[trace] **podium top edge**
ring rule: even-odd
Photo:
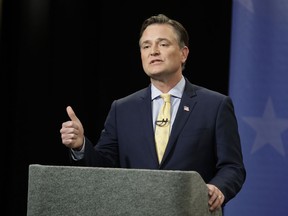
[[[148,172],[152,172],[171,173],[180,173],[185,174],[183,173],[191,174],[195,174],[200,176],[200,174],[198,172],[194,171],[173,170],[166,170],[148,169],[144,169],[126,168],[114,168],[98,167],[80,166],[72,166],[66,165],[68,166],[60,165],[50,165],[34,164],[30,164],[29,167],[29,169],[38,168],[51,168],[58,169],[56,168],[63,169],[79,169],[86,170],[84,169],[93,170],[91,169],[98,170],[104,170],[123,171],[129,171]]]

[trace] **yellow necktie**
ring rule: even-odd
[[[158,117],[156,121],[155,133],[156,151],[157,149],[158,159],[158,160],[160,164],[163,156],[168,142],[170,132],[171,116],[170,118],[171,112],[170,94],[162,94],[161,97],[163,98],[164,102],[159,112]]]

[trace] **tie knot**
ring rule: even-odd
[[[162,93],[164,94],[161,94],[162,99],[163,97],[164,102],[166,102],[170,103],[170,97],[171,95],[167,93]]]

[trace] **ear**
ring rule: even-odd
[[[185,46],[181,49],[182,57],[182,63],[184,63],[187,59],[189,52],[189,48],[186,46]]]

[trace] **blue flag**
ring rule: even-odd
[[[232,23],[229,94],[233,99],[238,120],[243,152],[244,161],[247,171],[247,177],[242,189],[238,195],[226,205],[224,212],[225,216],[288,216],[288,0],[233,0]]]

